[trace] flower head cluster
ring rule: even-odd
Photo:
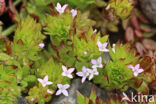
[[[131,68],[134,73],[133,72],[134,76],[138,76],[138,74],[143,72],[144,70],[140,68],[140,64],[138,64],[135,66],[130,65],[127,67]]]
[[[88,76],[89,76],[89,80],[90,80],[95,76],[93,75],[98,75],[99,74],[96,68],[95,68],[92,70],[88,68],[87,69],[84,65],[82,68],[82,72],[77,72],[76,74],[81,77],[82,77],[81,83],[82,82],[83,84]]]
[[[71,86],[67,84],[63,85],[61,84],[57,84],[59,90],[56,92],[56,95],[60,95],[62,93],[66,96],[68,96],[68,92],[67,89]],[[43,87],[47,87],[45,86],[50,85],[54,83],[49,81],[48,80],[48,75],[47,75],[42,79],[38,78],[38,81],[41,83]],[[48,89],[47,92],[47,93],[52,94],[54,93]],[[71,76],[70,75],[70,77],[71,77]]]

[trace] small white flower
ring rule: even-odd
[[[138,74],[143,72],[145,70],[141,69],[140,68],[140,64],[138,64],[134,67],[131,65],[127,66],[130,68],[131,68],[134,73],[133,72],[134,76],[138,76]]]
[[[86,52],[85,50],[84,55],[87,55],[87,51]]]
[[[68,5],[66,4],[61,7],[61,4],[59,3],[57,3],[57,5],[56,9],[59,13],[60,14],[64,13],[65,10]]]
[[[54,93],[48,89],[47,92],[47,93],[52,94]]]
[[[44,43],[40,43],[39,46],[40,48],[44,48],[45,44]]]
[[[88,69],[87,69],[90,74],[89,79],[90,81],[94,76],[95,75],[99,75],[99,71],[98,73],[97,68],[92,69],[94,70]]]
[[[104,52],[108,52],[110,51],[106,48],[108,44],[107,42],[106,42],[102,44],[98,39],[97,44],[99,48],[99,51]]]
[[[82,79],[81,82],[84,83],[87,77],[88,75],[89,77],[89,72],[87,71],[88,67],[87,69],[84,65],[82,68],[82,72],[79,72],[75,73],[79,76],[83,78]]]
[[[91,62],[93,64],[92,68],[98,68],[96,67],[102,68],[103,67],[102,62],[102,57],[100,57],[96,60],[97,59],[92,59]]]
[[[113,44],[112,52],[113,51],[115,54],[115,46],[117,45]]]
[[[77,10],[72,9],[71,12],[73,19],[77,14]]]
[[[62,65],[63,73],[62,71],[62,76],[66,76],[67,77],[72,78],[74,77],[70,74],[75,70],[75,68],[71,68],[67,69],[64,65]]]
[[[66,96],[68,96],[68,92],[67,89],[71,86],[67,84],[63,85],[61,84],[57,84],[57,85],[59,89],[56,93],[56,95],[60,95],[62,93]]]
[[[43,80],[39,78],[38,79],[38,80],[42,85],[44,88],[46,85],[50,85],[54,83],[49,81],[48,80],[48,75],[46,75]]]

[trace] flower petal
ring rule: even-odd
[[[57,8],[60,9],[61,9],[61,4],[59,3],[57,3]]]
[[[99,57],[97,60],[98,63],[102,63],[102,57]]]
[[[106,48],[108,44],[107,42],[106,42],[101,45],[105,48]]]
[[[139,69],[138,72],[138,73],[142,73],[144,70],[143,69]]]
[[[43,80],[46,82],[48,81],[48,75],[46,75]]]
[[[102,51],[106,52],[109,52],[109,49],[105,49]]]
[[[65,72],[62,72],[62,76],[67,76]]]
[[[97,43],[98,47],[102,47],[102,43],[98,40]]]
[[[81,81],[83,84],[85,82],[86,78],[87,77],[83,77]]]
[[[93,65],[92,67],[93,69],[99,67],[97,65]]]
[[[71,73],[76,69],[74,68],[69,68],[68,71],[70,73]]]
[[[135,71],[135,68],[131,65],[130,65],[127,67],[133,70],[131,71]]]
[[[140,64],[137,64],[135,67],[135,69],[139,69],[140,68]]]
[[[64,72],[68,70],[67,69],[66,66],[62,65],[62,68]]]
[[[136,72],[134,72],[134,76],[138,76],[138,73]]]
[[[102,68],[104,66],[101,64],[97,67]]]
[[[87,72],[92,73],[93,73],[93,70],[92,70],[88,68],[87,67]]]
[[[62,10],[64,11],[68,5],[66,3],[64,6],[63,4]]]
[[[60,95],[62,92],[63,91],[59,90],[56,92],[56,95]]]
[[[89,81],[90,80],[92,79],[94,75],[92,73],[89,77]]]
[[[49,81],[45,83],[47,84],[45,85],[50,85],[54,83]]]
[[[77,75],[82,77],[83,76],[83,72],[78,72],[76,73]]]
[[[44,87],[48,84],[43,83],[42,82],[42,86]]]
[[[37,80],[42,84],[44,81],[42,79],[38,78]]]
[[[84,72],[88,71],[87,70],[87,69],[84,65],[82,68],[83,73]]]
[[[74,77],[70,74],[68,74],[67,77],[72,78]]]
[[[68,94],[67,90],[63,90],[62,93],[66,96],[68,96]]]
[[[63,85],[64,90],[65,89],[67,89],[71,86],[67,84]]]
[[[92,59],[91,62],[93,64],[97,64],[96,60],[94,59]]]
[[[63,87],[62,84],[57,84],[57,86],[59,89]]]

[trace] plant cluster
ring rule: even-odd
[[[139,26],[138,22],[136,22],[140,15],[135,8],[132,12],[133,7],[132,2],[128,0],[110,0],[106,2],[102,0],[64,0],[66,1],[58,0],[37,0],[23,1],[23,7],[19,13],[15,10],[12,0],[9,0],[10,11],[9,11],[13,21],[17,23],[17,29],[16,26],[12,28],[13,32],[15,28],[14,36],[12,41],[5,37],[3,31],[0,40],[0,100],[1,104],[16,104],[18,98],[23,96],[31,104],[44,104],[52,99],[52,95],[57,95],[63,94],[64,96],[68,96],[68,90],[70,87],[70,82],[73,77],[81,77],[82,85],[87,80],[91,81],[107,91],[125,91],[130,87],[136,90],[136,91],[148,94],[149,92],[149,87],[155,89],[156,82],[155,71],[156,73],[155,66],[156,66],[155,59],[155,54],[152,50],[148,57],[142,53],[143,57],[137,56],[137,52],[143,52],[138,50],[136,51],[130,44],[134,42],[134,30],[137,38],[142,38],[140,31],[145,31],[152,32],[145,26]],[[116,26],[120,23],[120,19],[122,20],[124,29],[126,30],[126,38],[129,43],[123,44],[119,41],[111,46],[108,35],[106,35],[107,31],[118,32],[118,27]],[[95,104],[104,104],[105,102],[95,95],[95,91],[93,90],[90,98],[85,98],[78,92],[78,104],[88,103]],[[145,42],[152,44],[153,45],[146,44],[145,48],[154,50],[153,41],[149,40]],[[91,13],[93,9],[93,14],[86,12],[81,12],[80,10],[84,11],[88,7]],[[108,100],[113,104],[120,103],[119,101],[113,101],[113,98]],[[100,26],[103,35],[95,29],[93,27],[99,28]],[[109,54],[110,59],[107,61],[104,55]],[[102,8],[102,12],[97,10],[98,7]],[[93,5],[94,6],[89,8],[89,5]],[[134,24],[135,21],[138,25]],[[144,19],[140,17],[144,22]],[[132,24],[128,23],[132,21]]]

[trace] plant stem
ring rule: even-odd
[[[4,31],[2,32],[1,36],[4,37],[8,36],[9,35],[14,31],[17,26],[17,24],[14,24],[8,28]]]

